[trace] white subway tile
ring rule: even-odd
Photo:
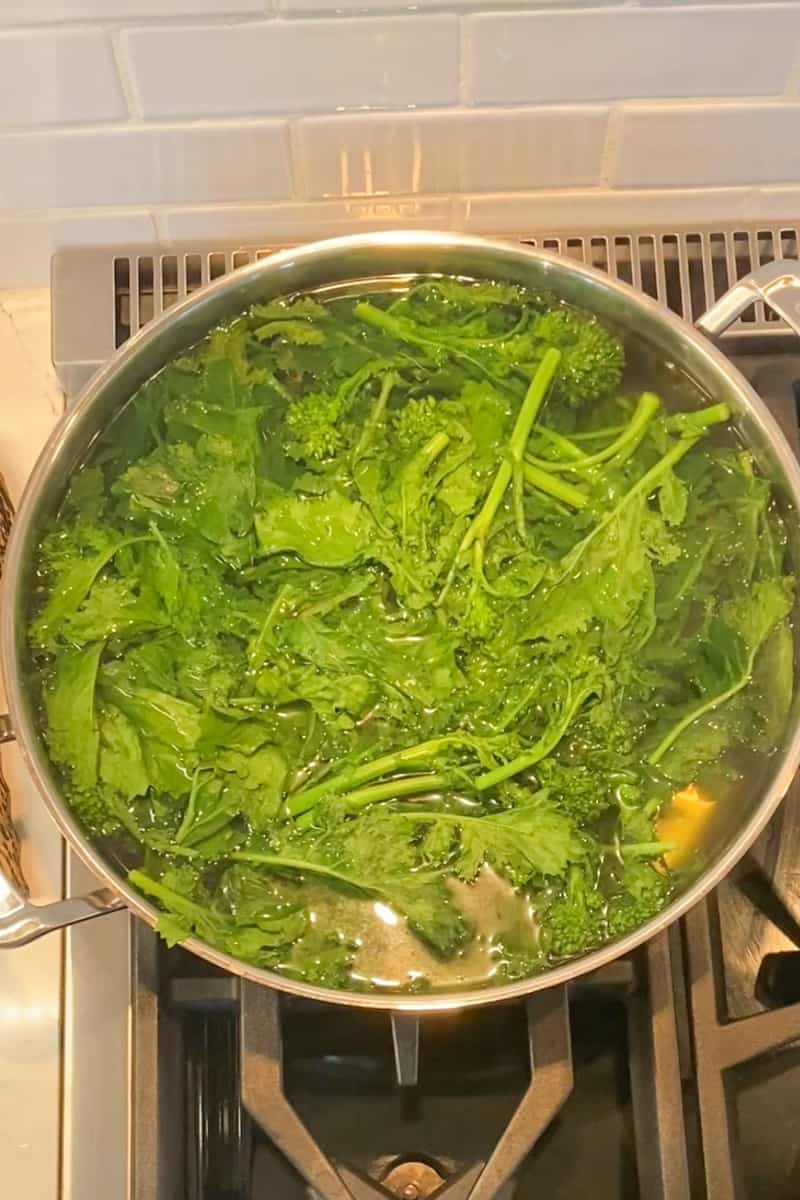
[[[344,201],[300,202],[267,205],[188,208],[156,211],[155,215],[161,241],[188,244],[198,240],[215,239],[222,245],[278,246],[353,233],[396,228],[450,228],[451,201],[444,197],[419,197],[415,198],[378,198]]]
[[[70,213],[29,213],[0,218],[0,288],[44,286],[49,283],[50,258],[57,250],[73,246],[153,245],[157,241],[155,225],[151,214],[143,210],[121,210],[113,213],[100,213],[93,211]]]
[[[191,116],[327,110],[343,107],[390,108],[453,103],[457,98],[459,69],[459,22],[452,15],[306,21],[278,21],[227,26],[186,26],[179,28],[143,28],[122,34],[145,117]]]
[[[467,192],[586,186],[599,181],[608,117],[607,109],[595,106],[569,108],[537,109],[460,114],[458,122],[459,170],[459,190]]]
[[[649,108],[642,106],[623,111],[616,162],[611,174],[611,185],[626,187],[670,187],[715,186],[794,182],[800,178],[800,103],[778,102],[751,105],[686,105]]]
[[[459,165],[458,120],[454,114],[409,113],[305,118],[298,123],[296,134],[298,181],[301,191],[312,197],[353,197],[446,192],[457,190]]]
[[[796,4],[765,4],[754,6],[717,6],[525,12],[480,15],[467,18],[466,94],[468,99],[477,103],[571,102],[614,99],[781,94],[800,46],[800,6]]]
[[[785,186],[767,187],[758,189],[756,197],[756,204],[753,219],[759,221],[768,221],[786,225],[797,228],[800,223],[798,216],[800,212],[800,185],[795,182]]]
[[[301,119],[297,131],[299,178],[305,194],[315,197],[426,193],[592,185],[599,179],[608,113],[603,107],[589,106],[579,108],[511,110],[325,117]]]
[[[0,32],[0,126],[26,126],[119,118],[127,114],[109,39],[102,31],[61,29],[42,31]]]
[[[204,15],[227,16],[254,14],[262,14],[272,6],[268,0],[2,0],[0,7],[0,25],[28,24],[93,19],[101,19],[107,22],[140,17],[175,17]]]
[[[120,127],[102,131],[76,131],[0,135],[0,208],[15,209],[50,207],[174,204],[264,200],[290,196],[292,191],[285,123],[277,121],[137,128]]]

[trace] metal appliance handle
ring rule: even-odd
[[[124,907],[123,902],[109,889],[100,889],[81,897],[70,898],[47,904],[37,905],[30,900],[18,860],[18,844],[6,832],[0,822],[0,949],[22,946],[48,933]],[[0,744],[14,741],[14,736],[8,716],[0,713]],[[4,870],[4,859],[8,860],[8,867]]]
[[[800,337],[800,262],[783,260],[763,265],[735,284],[695,323],[700,331],[713,338],[725,331],[753,302],[761,300],[786,321],[793,331]]]

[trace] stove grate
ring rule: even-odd
[[[73,395],[112,353],[154,318],[207,283],[270,254],[277,246],[221,247],[206,245],[171,251],[160,248],[123,250],[67,251],[54,256],[52,272],[53,306],[53,361],[66,392]],[[730,286],[757,267],[781,258],[799,258],[800,223],[796,226],[753,226],[709,227],[671,232],[644,229],[625,233],[591,232],[569,235],[545,232],[521,235],[518,241],[565,255],[605,271],[643,291],[689,321],[696,321]],[[760,301],[749,307],[724,335],[726,346],[789,338],[787,326]]]

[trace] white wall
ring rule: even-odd
[[[412,11],[399,0],[151,0],[0,0],[0,286],[43,281],[52,247],[68,244],[218,239],[277,243],[379,225],[450,226],[497,233],[666,220],[788,220],[800,216],[800,3],[635,4],[574,8],[558,0],[517,6],[491,0],[416,0]]]

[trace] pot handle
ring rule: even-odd
[[[124,907],[123,902],[108,889],[100,889],[85,896],[70,898],[40,906],[31,902],[19,859],[19,842],[10,817],[8,789],[0,772],[0,950],[24,945],[47,933]],[[14,737],[8,716],[0,713],[0,744],[12,741]]]
[[[69,898],[44,905],[33,904],[24,892],[14,885],[4,874],[0,874],[0,950],[22,946],[46,934],[122,908],[124,904],[109,889],[99,889],[82,897]]]
[[[793,331],[800,336],[800,263],[792,260],[779,260],[762,266],[733,285],[696,323],[698,329],[712,338],[721,334],[755,301],[761,300],[786,321]]]

